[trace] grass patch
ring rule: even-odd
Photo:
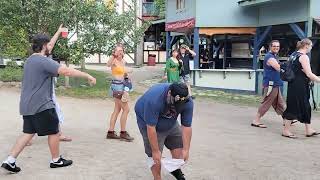
[[[111,78],[104,72],[92,70],[87,70],[83,71],[86,72],[95,77],[97,81],[96,85],[91,87],[86,79],[69,77],[70,80],[69,80],[71,88],[62,88],[60,87],[65,85],[65,77],[60,77],[59,76],[57,86],[58,84],[58,90],[57,88],[56,92],[58,95],[75,97],[78,98],[108,98],[108,94],[110,85],[110,82]]]
[[[241,94],[229,93],[221,91],[211,90],[202,90],[196,89],[192,91],[195,95],[201,99],[208,99],[221,103],[231,104],[249,106],[258,106],[261,102],[262,97],[257,95],[247,95]]]
[[[196,96],[197,98],[198,99],[214,101],[220,103],[231,104],[245,106],[251,106],[255,107],[261,104],[262,96],[256,95],[249,95],[243,94],[231,93],[223,91],[206,89],[198,88],[192,88],[192,94]],[[155,84],[160,83],[166,83],[166,81],[160,78],[156,79],[152,79],[146,80],[142,83],[149,87],[150,87]]]

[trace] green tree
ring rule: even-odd
[[[111,54],[112,48],[115,43],[120,42],[124,43],[130,51],[135,48],[148,24],[147,22],[141,27],[134,26],[136,19],[135,11],[132,7],[126,12],[122,14],[117,13],[114,6],[116,0],[106,0],[102,1],[90,0],[10,0],[6,1],[0,1],[0,39],[0,46],[3,54],[14,54],[18,55],[25,54],[33,35],[40,32],[51,34],[52,36],[61,22],[68,28],[72,35],[77,32],[78,41],[70,45],[66,39],[60,39],[55,47],[54,52],[59,58],[63,59],[75,64],[83,63],[85,58],[91,54],[100,53]],[[130,4],[134,4],[136,0],[132,0]],[[14,48],[3,48],[5,47],[16,47]],[[12,33],[8,36],[7,32]],[[5,37],[10,37],[9,39],[5,39]]]
[[[159,11],[160,12],[159,14],[159,18],[161,19],[165,18],[165,14],[166,8],[165,0],[155,0],[156,7]]]
[[[7,26],[2,26],[4,27],[0,27],[0,56],[8,58],[22,57],[22,58],[27,56],[27,52],[29,45],[27,32],[23,29],[22,28],[18,29],[12,29]]]

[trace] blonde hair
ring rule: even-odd
[[[312,45],[312,41],[310,39],[306,38],[304,39],[303,39],[297,42],[297,49],[301,49],[309,45]]]
[[[114,47],[114,51],[119,47],[123,49],[124,50],[125,50],[124,45],[121,43],[117,43]]]

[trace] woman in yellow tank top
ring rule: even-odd
[[[112,76],[117,77],[124,77],[125,71],[125,67],[123,66],[116,66],[112,67]]]
[[[114,98],[114,104],[115,102],[114,110],[110,118],[110,124],[109,129],[108,129],[106,138],[109,139],[118,139],[128,141],[133,141],[134,138],[131,137],[126,130],[126,124],[128,115],[130,108],[128,102],[123,99],[128,99],[128,92],[124,90],[124,79],[128,72],[128,71],[125,67],[125,62],[123,58],[124,56],[124,49],[122,45],[121,44],[117,44],[115,48],[111,57],[107,63],[107,67],[111,67],[112,78],[111,87],[111,91]],[[122,112],[120,118],[120,124],[121,128],[120,135],[117,134],[114,129],[115,129],[115,125],[118,117],[121,111],[122,109]]]

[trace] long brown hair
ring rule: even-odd
[[[179,61],[179,51],[175,49],[173,51],[172,49],[171,56],[173,56],[173,53],[176,52],[177,54],[176,60],[177,58]]]

